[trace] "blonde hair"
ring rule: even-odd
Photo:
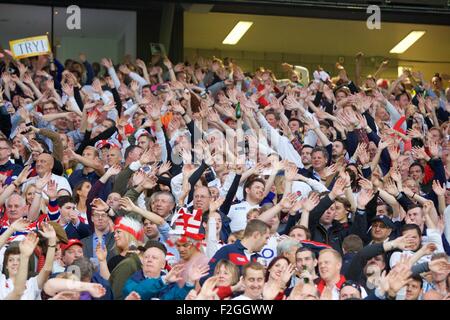
[[[32,183],[30,184],[28,184],[24,190],[23,192],[23,196],[24,196],[26,202],[26,196],[31,187],[37,188],[36,187],[36,185]],[[31,206],[31,203],[30,204]]]
[[[235,285],[239,280],[240,274],[238,267],[233,263],[231,261],[222,259],[217,264],[214,270],[214,275],[216,275],[219,273],[220,269],[222,266],[232,275],[231,284],[231,285]]]

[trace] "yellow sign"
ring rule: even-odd
[[[51,50],[48,39],[47,35],[32,37],[10,41],[10,48],[14,56],[14,58],[19,59],[47,54],[51,52]]]

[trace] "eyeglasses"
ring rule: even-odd
[[[94,214],[91,216],[98,218],[105,218],[109,216],[106,214]]]
[[[360,285],[355,282],[351,280],[346,280],[348,281],[345,281],[341,287],[341,291],[344,287],[349,286],[350,286],[356,289],[360,292],[361,292],[361,289]]]
[[[380,222],[378,223],[374,223],[372,224],[372,228],[388,229],[386,228],[388,228],[384,223]]]

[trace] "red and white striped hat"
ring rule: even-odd
[[[199,233],[200,228],[202,219],[202,209],[194,209],[192,213],[186,208],[180,208],[177,212],[172,219],[172,227],[174,224],[174,229],[170,230],[170,235],[175,236],[181,236],[177,241],[186,242],[188,238],[195,240],[200,240],[204,239],[204,235]]]
[[[142,242],[144,239],[144,231],[143,226],[138,220],[128,217],[121,217],[117,219],[115,223],[114,230],[118,230],[118,229],[129,233],[134,236],[136,240]]]

